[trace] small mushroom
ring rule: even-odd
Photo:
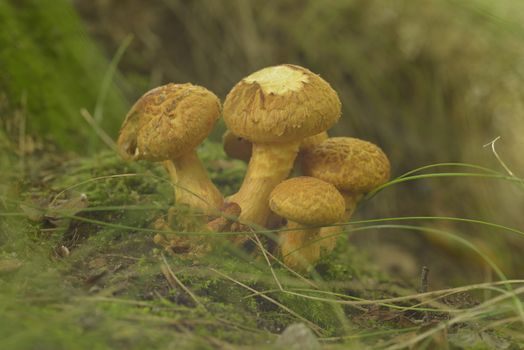
[[[376,144],[355,138],[345,137],[335,137],[328,139],[304,153],[302,165],[304,175],[315,177],[334,185],[343,195],[346,204],[345,221],[349,221],[358,202],[364,195],[387,181],[390,176],[390,162],[382,150]],[[327,227],[322,229],[322,236],[332,236],[323,240],[323,248],[330,252],[334,247],[336,239],[335,234],[340,231],[340,227]]]
[[[364,195],[380,185],[388,181],[390,174],[390,164],[388,158],[378,146],[370,142],[351,137],[334,137],[326,140],[305,153],[303,159],[303,171],[305,175],[321,179],[334,185],[343,195],[346,201],[346,215],[350,217],[358,202]]]
[[[329,84],[317,75],[306,69],[295,65],[281,65],[262,69],[241,80],[226,97],[223,114],[226,125],[234,134],[253,142],[252,154],[244,180],[239,191],[226,200],[237,203],[241,208],[240,220],[248,224],[265,225],[269,214],[268,199],[273,188],[288,176],[295,160],[300,144],[305,137],[312,136],[328,129],[339,119],[341,106],[337,93],[331,88]]]
[[[192,208],[201,210],[205,214],[215,213],[223,205],[223,198],[218,190],[210,180],[206,170],[197,155],[195,149],[207,136],[211,131],[220,115],[221,108],[219,99],[210,91],[202,87],[190,84],[175,84],[171,83],[148,91],[136,102],[127,115],[120,132],[118,143],[119,150],[124,159],[133,160],[163,161],[172,181],[176,186],[175,190],[176,202],[180,204],[185,204]]]
[[[312,177],[301,176],[283,181],[275,187],[270,196],[269,205],[273,212],[287,219],[287,224],[284,230],[280,232],[280,250],[285,264],[292,269],[299,271],[305,271],[308,266],[319,260],[321,251],[320,227],[338,222],[343,219],[345,207],[344,199],[337,189],[331,184]]]

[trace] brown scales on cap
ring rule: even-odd
[[[231,132],[252,142],[253,144],[252,154],[245,179],[239,191],[227,200],[238,203],[242,209],[241,220],[246,223],[265,225],[269,214],[268,199],[271,190],[279,183],[287,177],[292,167],[301,142],[304,138],[325,131],[340,118],[340,102],[336,93],[326,82],[317,75],[302,67],[291,65],[281,65],[263,69],[245,78],[234,87],[224,101],[224,119]]]
[[[300,141],[305,137],[314,135],[326,130],[340,117],[340,102],[338,96],[328,83],[317,75],[302,67],[294,65],[282,65],[263,69],[252,74],[238,83],[228,95],[224,104],[224,119],[230,130],[235,134],[257,143]]]
[[[177,188],[175,189],[177,202],[199,209],[206,213],[211,213],[221,206],[223,201],[222,196],[209,179],[206,171],[196,154],[195,149],[209,134],[220,115],[220,102],[214,94],[205,88],[189,84],[168,84],[149,91],[138,100],[127,115],[120,132],[118,140],[119,151],[125,159],[134,160],[164,161],[164,164]]]
[[[320,226],[341,220],[343,217],[343,210],[339,209],[344,207],[344,201],[338,190],[331,184],[312,177],[301,176],[286,180],[275,187],[270,196],[270,204],[271,210],[289,220],[312,226]]]
[[[334,185],[343,194],[346,204],[345,221],[349,221],[358,202],[362,196],[377,187],[388,181],[390,174],[390,164],[387,157],[380,148],[373,143],[350,137],[337,137],[331,138],[312,148],[303,154],[302,161],[303,171],[306,175],[321,179]],[[329,252],[335,247],[337,236],[340,232],[340,227],[327,227],[322,229],[320,235],[325,238],[322,242],[323,248]]]
[[[320,226],[332,224],[341,221],[344,216],[345,205],[343,197],[333,185],[318,179],[310,177],[298,177],[284,181],[275,187],[270,196],[269,204],[272,211],[288,220],[287,226],[280,234],[280,249],[285,264],[296,270],[303,271],[310,265],[316,262],[320,258],[322,241],[314,242],[319,239]]]
[[[314,147],[304,154],[303,159],[303,170],[304,174],[321,179],[334,185],[344,194],[360,196],[369,192],[378,186],[388,181],[390,174],[390,164],[388,158],[379,147],[370,142],[348,137],[335,137],[329,139]]]
[[[210,133],[220,115],[220,103],[217,97],[207,89],[190,84],[175,84],[171,83],[151,90],[143,95],[134,105],[127,115],[120,132],[118,143],[122,155],[125,159],[138,160],[161,161],[168,159],[176,159],[197,147]]]

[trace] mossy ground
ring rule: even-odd
[[[134,348],[203,343],[209,346],[223,342],[235,344],[272,344],[276,334],[301,317],[317,327],[318,333],[327,336],[341,335],[344,326],[336,315],[338,311],[331,305],[273,291],[268,294],[268,299],[253,294],[248,288],[259,291],[275,289],[276,285],[261,254],[243,252],[229,243],[226,235],[205,238],[213,241],[213,252],[195,259],[170,255],[151,241],[156,231],[151,228],[153,221],[165,214],[173,202],[172,187],[159,165],[144,163],[125,163],[110,151],[91,158],[59,161],[35,155],[35,159],[25,159],[34,166],[28,177],[18,179],[18,196],[4,197],[6,212],[22,214],[13,218],[5,217],[2,224],[2,314],[0,334],[8,348],[25,348],[37,339],[46,338],[39,348],[84,348],[89,345]],[[225,193],[232,192],[238,185],[244,172],[243,163],[227,161],[218,147],[210,142],[200,151],[204,160],[212,157],[216,161],[207,163],[213,178]],[[322,262],[325,275],[351,288],[354,274],[348,260]],[[307,283],[290,275],[281,268],[274,267],[284,286],[309,287]],[[168,266],[190,293],[165,275]],[[178,221],[192,221],[187,212]],[[286,306],[289,310],[282,309],[277,302]]]
[[[350,245],[344,235],[340,239],[336,251],[318,263],[315,270],[303,277],[292,274],[271,258],[272,271],[257,245],[249,252],[229,243],[228,233],[203,236],[203,232],[193,232],[194,236],[212,242],[213,249],[207,254],[190,258],[185,254],[172,255],[153,243],[153,223],[173,205],[172,187],[160,166],[148,163],[125,163],[112,152],[103,152],[91,158],[68,159],[35,154],[24,159],[32,166],[27,175],[12,179],[9,191],[4,188],[2,200],[5,216],[2,221],[0,267],[0,337],[3,348],[28,349],[37,344],[39,349],[132,348],[229,348],[234,347],[273,348],[276,337],[290,324],[302,321],[321,338],[327,348],[360,348],[415,334],[429,325],[422,311],[401,311],[378,305],[351,306],[327,302],[321,298],[347,299],[341,295],[367,299],[374,299],[414,293],[417,287],[395,283],[372,265],[366,255]],[[199,150],[212,176],[226,194],[238,188],[245,169],[243,163],[226,160],[219,145],[208,142]],[[181,209],[176,216],[176,223],[184,226],[200,219]],[[477,334],[478,327],[468,332],[458,329],[457,342]],[[447,313],[435,312],[433,318],[447,319]],[[464,306],[464,302],[453,302],[454,307]]]

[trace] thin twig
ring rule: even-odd
[[[405,296],[370,300],[349,296],[345,296],[357,300],[344,300],[316,297],[305,295],[288,290],[284,292],[311,299],[333,303],[337,303],[345,305],[370,305],[403,302],[411,300],[424,300],[429,297],[440,297],[443,295],[447,296],[453,294],[486,288],[490,286],[498,285],[519,284],[523,284],[524,280],[503,280],[505,281],[500,281],[488,283],[475,284],[461,287],[438,290],[424,293],[419,293]],[[261,295],[265,293],[257,291],[256,295]],[[324,291],[313,291],[320,293],[331,293]],[[300,288],[293,288],[296,290],[305,290]],[[271,292],[278,292],[278,290],[268,291]],[[427,301],[423,302],[427,304]]]
[[[445,322],[443,322],[416,336],[411,338],[405,342],[399,343],[387,348],[389,350],[403,349],[411,346],[432,335],[433,334],[453,325],[469,319],[473,319],[480,316],[485,312],[500,302],[505,301],[510,298],[513,298],[520,294],[524,293],[524,287],[520,287],[512,292],[503,292],[505,293],[483,303],[476,307],[470,309],[466,312],[455,317]]]
[[[428,279],[429,269],[427,266],[423,266],[422,268],[420,282],[420,293],[424,293],[428,292]],[[429,318],[429,313],[428,311],[424,311],[424,315],[423,320],[428,322]]]
[[[228,326],[246,330],[258,333],[259,331],[258,329],[254,329],[241,324],[239,324],[217,316],[210,312],[205,305],[198,299],[194,293],[182,283],[174,273],[170,267],[164,255],[162,253],[163,264],[161,267],[161,269],[169,283],[173,288],[177,285],[181,287],[196,303],[209,313],[211,317],[224,324]]]
[[[99,126],[97,122],[89,112],[84,108],[83,107],[80,111],[81,116],[85,119],[87,123],[91,126],[99,138],[111,149],[116,152],[117,152],[118,148],[116,144],[110,136]]]
[[[261,297],[278,306],[289,313],[293,316],[299,319],[309,325],[312,330],[318,335],[321,336],[324,331],[321,327],[297,313],[291,309],[272,298],[265,295],[261,294]],[[234,283],[239,285],[244,288],[252,292],[256,293],[257,291],[253,288],[252,288],[241,282],[232,278],[225,274],[213,268],[208,269],[223,277]]]
[[[269,268],[276,283],[278,287],[281,291],[285,291],[284,290],[278,278],[266,253],[266,250],[259,238],[258,235],[254,234],[254,237],[259,247],[260,248]]]
[[[193,299],[196,304],[202,307],[204,307],[203,303],[190,291],[178,278],[174,273],[170,267],[164,255],[162,254],[163,265],[161,267],[162,271],[166,277],[166,278],[172,287],[176,287],[172,284],[177,284],[181,288]]]
[[[290,268],[279,259],[268,251],[266,249],[266,254],[278,263],[279,265],[287,270],[294,275],[307,284],[311,286],[316,289],[317,289],[321,288],[312,281],[306,278],[297,272]]]

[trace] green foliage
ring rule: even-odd
[[[335,302],[360,298],[395,296],[388,288],[395,285],[382,273],[377,271],[363,253],[348,244],[344,229],[334,254],[323,259],[305,279],[297,278],[272,260],[272,271],[258,248],[251,255],[227,241],[228,233],[208,235],[197,230],[185,233],[197,242],[208,242],[213,249],[203,256],[170,255],[151,241],[156,232],[150,225],[159,217],[164,215],[172,202],[172,189],[161,166],[144,162],[126,163],[113,153],[103,152],[94,157],[68,160],[57,163],[50,178],[40,183],[25,184],[17,195],[4,197],[6,212],[19,215],[2,217],[0,224],[0,313],[0,345],[15,349],[25,349],[37,341],[44,348],[95,348],[120,347],[139,349],[150,347],[177,348],[211,347],[217,344],[251,345],[272,344],[276,335],[292,323],[303,322],[324,337],[348,335],[346,347],[362,348],[362,343],[375,344],[378,338],[386,339],[400,332],[415,332],[404,324],[408,314],[395,312],[403,306],[384,304],[376,308],[359,309]],[[208,164],[211,175],[226,188],[238,186],[244,166],[232,172]],[[219,144],[208,142],[199,150],[202,158],[222,162],[226,161]],[[80,192],[87,196],[88,206],[79,206],[75,199]],[[45,158],[32,164],[43,168],[33,170],[38,174],[49,165]],[[71,253],[64,258],[57,254],[61,246],[67,247]],[[43,218],[29,220],[24,216],[35,217],[35,210],[43,213]],[[502,333],[500,342],[509,342],[507,335]]]
[[[197,339],[215,339],[237,344],[257,344],[274,340],[273,332],[280,332],[299,317],[318,326],[325,336],[340,334],[343,328],[334,305],[280,292],[269,292],[268,299],[255,295],[235,280],[252,289],[261,291],[274,289],[275,285],[264,259],[243,252],[227,241],[226,236],[204,238],[212,243],[212,252],[200,257],[170,256],[152,243],[154,231],[150,225],[166,212],[172,202],[172,189],[161,166],[144,162],[126,163],[113,153],[104,152],[94,157],[64,161],[55,171],[60,175],[22,195],[25,200],[23,208],[31,207],[55,215],[73,215],[60,221],[61,227],[50,226],[49,222],[7,217],[2,223],[0,267],[8,261],[18,263],[8,271],[0,269],[0,286],[3,292],[0,298],[0,334],[3,346],[15,349],[25,349],[33,342],[42,339],[41,348],[123,347],[137,349],[149,346],[164,347],[179,341],[191,348]],[[226,171],[221,167],[209,167],[211,174],[225,189],[238,187],[244,167],[241,163],[227,164],[234,167]],[[206,143],[200,151],[202,158],[226,161],[219,144]],[[193,296],[178,286],[171,285],[165,275],[163,255],[167,257],[167,264]],[[291,285],[306,287],[304,283],[290,276],[282,269],[274,266],[279,279],[292,281]],[[337,274],[328,274],[328,279],[350,281],[351,275],[336,266]],[[88,207],[72,207],[79,192],[87,197]],[[57,257],[56,252],[59,246],[66,246],[72,253],[65,258]],[[11,197],[9,212],[20,212],[21,204]],[[191,335],[180,330],[191,326]],[[61,206],[53,211],[49,209],[58,202]]]
[[[5,94],[12,110],[21,109],[27,114],[27,124],[30,132],[49,138],[63,149],[72,149],[83,152],[99,149],[90,129],[79,113],[82,108],[92,111],[98,99],[104,99],[104,119],[99,122],[109,132],[114,135],[119,125],[119,121],[126,113],[127,103],[116,85],[112,82],[106,96],[100,96],[102,80],[110,67],[96,46],[86,35],[80,20],[67,0],[11,0],[0,2],[0,93]]]

